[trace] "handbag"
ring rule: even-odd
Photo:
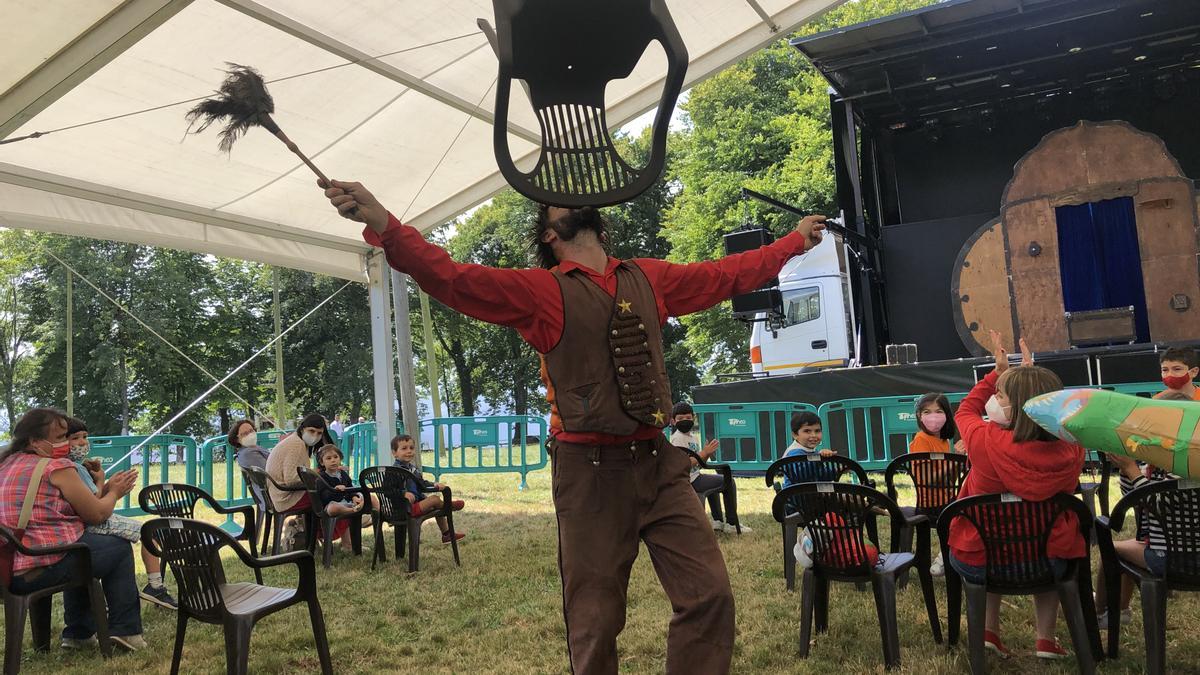
[[[24,496],[17,526],[12,532],[16,542],[20,542],[24,536],[25,530],[31,517],[34,504],[34,500],[50,458],[41,458],[37,463],[32,474]],[[16,544],[12,541],[5,539],[0,542],[0,582],[5,588],[9,587],[13,574],[13,568],[17,551]]]

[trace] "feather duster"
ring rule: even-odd
[[[328,182],[326,176],[301,152],[296,144],[287,137],[271,116],[274,111],[274,102],[259,71],[251,67],[227,62],[226,76],[215,95],[200,102],[186,113],[189,133],[200,133],[215,123],[225,120],[219,135],[219,149],[228,154],[236,140],[252,127],[259,126],[276,136],[320,178]]]

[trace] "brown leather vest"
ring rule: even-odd
[[[661,328],[653,289],[642,271],[633,262],[621,261],[616,269],[617,289],[614,298],[589,278],[586,272],[576,269],[564,274],[554,270],[563,297],[564,323],[562,335],[557,345],[543,356],[543,374],[552,407],[551,425],[569,432],[594,432],[621,436],[633,434],[641,423],[662,428],[667,422],[671,404],[671,394],[664,361]]]

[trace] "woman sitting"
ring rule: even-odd
[[[86,487],[69,455],[66,415],[54,409],[38,408],[26,412],[13,428],[11,445],[0,453],[0,525],[17,529],[28,486],[36,479],[37,485],[32,510],[21,544],[31,547],[49,547],[81,542],[89,547],[93,575],[101,582],[107,606],[108,626],[114,644],[131,651],[144,648],[138,591],[131,543],[119,537],[85,531],[85,526],[103,524],[113,513],[116,503],[132,490],[138,477],[136,470],[120,471],[106,480],[99,496]],[[11,591],[25,594],[63,583],[75,569],[67,554],[28,556],[15,554]],[[76,587],[64,592],[64,627],[61,644],[68,649],[97,643],[88,590]],[[43,458],[42,473],[35,477]]]
[[[996,368],[976,385],[960,405],[955,420],[967,448],[971,468],[960,491],[959,498],[992,493],[1012,493],[1027,501],[1043,501],[1059,493],[1073,493],[1084,463],[1084,450],[1078,445],[1059,440],[1040,428],[1022,409],[1026,401],[1038,395],[1063,389],[1062,381],[1051,371],[1035,366],[1022,338],[1023,366],[1009,370],[1006,353],[997,334],[992,331]],[[986,555],[983,543],[976,529],[962,517],[952,521],[949,536],[950,565],[969,582],[984,583]],[[1036,622],[1036,655],[1041,658],[1060,658],[1067,655],[1054,636],[1059,603],[1055,590],[1034,595]],[[1067,513],[1054,524],[1047,546],[1048,555],[1056,561],[1086,557],[1086,546],[1075,515]],[[999,638],[1000,595],[988,593],[987,600],[984,645],[1005,658],[1011,654]]]
[[[251,467],[265,470],[269,456],[269,451],[259,446],[258,441],[258,435],[252,422],[244,419],[236,421],[231,427],[227,439],[228,444],[236,454],[236,462],[243,471]],[[252,486],[255,501],[261,506],[265,504],[264,497],[257,486]]]
[[[268,495],[277,512],[310,507],[310,501],[297,472],[297,468],[311,468],[314,464],[312,458],[316,449],[333,442],[325,420],[320,414],[310,413],[303,418],[299,428],[281,439],[270,452],[266,464],[266,471],[274,483],[268,485]],[[288,541],[299,530],[302,519],[294,518],[287,526],[288,530],[281,541]]]

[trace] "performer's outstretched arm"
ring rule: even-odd
[[[636,262],[645,272],[658,293],[660,302],[668,316],[681,316],[706,309],[731,297],[761,288],[767,281],[776,276],[787,261],[820,243],[824,230],[824,216],[808,216],[799,223],[795,231],[767,246],[716,260],[689,264],[674,264],[652,259],[640,259]]]
[[[444,249],[428,242],[415,228],[402,224],[359,184],[334,181],[332,186],[326,186],[326,194],[345,217],[367,224],[363,234],[366,243],[383,248],[391,268],[410,275],[425,292],[452,309],[481,320],[514,328],[539,352],[549,351],[559,339],[562,328],[562,302],[560,294],[544,292],[554,285],[551,273],[541,269],[499,269],[454,261]]]

